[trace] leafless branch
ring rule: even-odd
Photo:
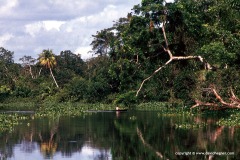
[[[205,64],[206,63],[209,70],[210,68],[211,70],[211,67],[208,62],[207,64],[205,61],[203,57],[199,56],[173,56],[173,55],[170,49],[169,48],[168,42],[165,30],[165,22],[163,22],[162,27],[161,26],[163,34],[166,47],[162,46],[165,51],[168,55],[169,56],[169,60],[164,64],[154,71],[150,76],[143,80],[139,88],[136,93],[136,96],[138,96],[145,82],[149,80],[157,73],[173,61],[185,60],[192,59],[197,59],[201,62]]]

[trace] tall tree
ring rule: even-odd
[[[160,47],[168,57],[166,62],[155,70],[150,76],[143,80],[137,92],[137,96],[143,85],[143,84],[171,62],[180,60],[184,63],[186,59],[198,59],[203,62],[203,57],[210,62],[219,68],[225,66],[231,65],[236,60],[236,56],[238,53],[237,49],[239,45],[237,36],[239,23],[239,21],[234,20],[239,18],[239,12],[237,12],[235,3],[232,1],[201,0],[197,1],[192,0],[186,1],[180,0],[173,3],[165,3],[164,1],[154,0],[143,0],[141,4],[134,7],[134,10],[136,15],[149,21],[149,25],[150,31],[157,34],[159,38]],[[205,63],[209,70],[212,67],[207,63]],[[229,24],[234,24],[235,27]]]
[[[77,74],[82,76],[83,75],[84,65],[84,61],[82,59],[80,54],[74,54],[72,51],[68,50],[64,50],[66,51],[61,51],[59,56],[56,56],[56,61],[57,59],[58,66],[61,70],[66,69],[73,71]]]
[[[59,88],[59,86],[52,72],[52,68],[56,65],[56,61],[55,56],[52,51],[53,50],[49,50],[49,49],[47,50],[42,50],[44,51],[40,54],[38,60],[39,58],[39,63],[44,66],[50,70],[50,73],[57,87]]]
[[[0,61],[6,63],[4,64],[9,64],[14,63],[13,56],[14,52],[10,51],[9,51],[6,49],[2,47],[0,47]]]
[[[23,62],[23,64],[22,62],[23,67],[28,67],[29,68],[29,72],[33,80],[35,77],[33,74],[32,69],[32,65],[34,65],[36,61],[36,59],[35,59],[30,56],[28,56],[24,55],[23,57],[19,59],[19,60]]]
[[[0,47],[0,63],[3,68],[7,74],[10,74],[9,71],[8,67],[9,65],[14,63],[13,56],[14,52],[9,51],[6,49],[2,47]]]
[[[14,81],[15,82],[17,81],[18,73],[19,66],[16,64],[14,64],[13,56],[14,52],[8,50],[2,47],[0,47],[0,80],[1,82],[4,81],[8,83],[11,83],[12,86]]]
[[[82,59],[80,54],[76,54],[69,50],[64,50],[66,51],[62,51],[59,53],[61,54],[56,56],[57,66],[55,69],[55,76],[59,77],[58,78],[58,84],[60,85],[65,84],[72,80],[73,77],[76,76],[84,76],[85,64],[83,60]]]
[[[96,35],[92,35],[93,38],[94,36],[94,39],[91,44],[92,46],[92,50],[93,50],[95,54],[99,54],[100,56],[108,54],[108,53],[111,49],[113,45],[114,39],[114,33],[112,32],[112,28],[108,28],[110,29],[105,29],[98,32],[97,33]]]

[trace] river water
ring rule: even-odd
[[[35,118],[33,116],[29,119],[14,127],[14,130],[10,133],[0,133],[0,160],[42,160],[46,159],[61,160],[129,160],[182,159],[196,160],[203,159],[236,159],[240,157],[240,131],[239,127],[228,127],[215,125],[217,118],[209,118],[198,116],[170,115],[172,114],[165,115],[161,114],[156,111],[130,111],[126,112],[105,112],[89,113],[83,116],[77,117],[69,117]]]

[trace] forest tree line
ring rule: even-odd
[[[37,59],[31,57],[26,55],[20,59],[20,63],[13,63],[14,52],[8,50],[3,47],[0,48],[0,102],[8,102],[20,99],[33,99],[37,101],[48,100],[53,100],[59,102],[69,101],[94,103],[98,102],[109,103],[118,103],[129,104],[137,102],[161,101],[162,102],[179,102],[188,105],[193,105],[196,100],[203,102],[213,102],[216,98],[213,91],[215,91],[224,98],[228,97],[233,91],[236,98],[240,93],[240,2],[236,0],[177,0],[173,3],[166,3],[162,0],[142,0],[141,4],[135,5],[131,13],[115,22],[113,26],[102,30],[93,35],[92,48],[92,53],[98,55],[85,61],[81,57],[68,50],[63,51],[59,54],[53,53],[51,49],[44,49]]]

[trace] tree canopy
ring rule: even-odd
[[[8,93],[7,95],[11,97],[16,89],[30,94],[22,94],[29,97],[36,96],[42,99],[53,98],[59,101],[71,101],[119,103],[124,99],[128,99],[132,102],[164,101],[173,102],[182,102],[187,104],[193,104],[196,99],[201,100],[209,101],[216,95],[209,93],[209,87],[215,85],[214,89],[224,96],[228,95],[230,87],[235,91],[236,96],[240,96],[240,75],[239,71],[240,65],[240,16],[239,9],[240,3],[236,0],[177,0],[172,3],[167,3],[162,0],[143,0],[140,4],[133,6],[132,12],[121,18],[114,23],[112,27],[103,29],[92,36],[92,52],[99,56],[83,61],[80,55],[75,54],[69,50],[62,51],[59,55],[52,54],[52,50],[44,50],[39,56],[39,62],[35,63],[35,60],[28,56],[22,58],[22,65],[16,65],[13,60],[13,52],[0,47],[0,66],[1,86],[3,91]],[[29,69],[33,67],[38,71],[37,75],[30,72],[23,74],[27,65]],[[60,89],[56,89],[49,79],[49,72],[55,84]],[[43,65],[49,70],[41,69]],[[31,75],[36,78],[27,78]],[[11,82],[6,82],[11,78]],[[134,97],[137,92],[138,97]]]

